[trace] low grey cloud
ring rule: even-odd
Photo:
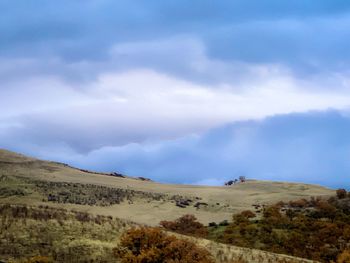
[[[210,60],[232,63],[275,64],[281,65],[302,76],[322,72],[343,72],[349,69],[348,45],[349,35],[346,26],[349,22],[350,3],[343,1],[319,1],[315,2],[295,1],[287,3],[271,0],[262,2],[257,0],[245,1],[194,1],[190,3],[182,1],[170,1],[164,2],[156,1],[138,2],[122,1],[67,1],[53,2],[28,0],[15,2],[3,1],[0,6],[3,11],[0,28],[1,42],[0,56],[4,59],[32,59],[36,62],[40,72],[50,71],[65,78],[85,80],[97,75],[103,70],[112,68],[116,70],[127,68],[132,64],[137,67],[148,66],[156,70],[161,69],[169,74],[182,74],[182,77],[191,78],[195,80],[206,79],[206,72],[188,71],[186,67],[191,56],[192,49],[190,45],[185,45],[180,52],[173,52],[172,48],[162,47],[163,52],[153,53],[153,59],[144,54],[127,52],[122,56],[113,57],[110,53],[114,46],[124,47],[124,51],[138,45],[138,51],[142,50],[141,45],[163,43],[162,40],[186,36],[191,39],[198,39],[203,46],[204,51]],[[35,64],[27,69],[20,69],[15,73],[22,74],[34,71]],[[224,81],[222,76],[212,77],[208,80]],[[38,63],[49,65],[46,70]]]
[[[85,168],[103,171],[116,171],[135,176],[145,176],[161,182],[222,185],[224,181],[244,175],[248,178],[287,181],[299,181],[309,183],[316,183],[332,187],[350,187],[349,173],[350,167],[350,140],[348,135],[350,131],[350,117],[344,113],[333,111],[326,112],[313,112],[298,114],[291,114],[272,117],[259,121],[241,121],[211,130],[201,135],[190,135],[179,139],[138,144],[134,143],[117,147],[105,147],[93,151],[88,154],[80,154],[62,146],[59,151],[48,148],[37,155],[44,157],[48,157]],[[28,152],[38,152],[27,149]]]
[[[134,70],[121,73],[112,73],[101,75],[98,80],[81,89],[77,89],[70,84],[53,78],[40,78],[29,81],[17,81],[11,90],[0,90],[3,109],[0,113],[0,119],[3,124],[0,128],[2,147],[10,147],[13,143],[18,144],[29,142],[33,147],[49,145],[65,145],[74,151],[85,153],[104,147],[160,140],[172,139],[190,134],[198,134],[217,126],[234,121],[248,119],[260,119],[271,115],[331,108],[342,110],[349,108],[350,95],[342,91],[331,93],[327,92],[300,92],[299,85],[307,85],[287,75],[270,72],[267,75],[263,69],[260,77],[254,80],[244,81],[236,86],[222,86],[210,87],[186,81],[148,70]],[[243,88],[249,84],[251,89]]]

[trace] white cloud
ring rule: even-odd
[[[258,119],[277,114],[284,114],[314,110],[336,109],[343,110],[350,107],[349,78],[343,73],[323,75],[319,77],[299,79],[285,67],[279,65],[265,64],[229,63],[212,59],[207,56],[204,47],[199,40],[183,37],[166,39],[159,43],[151,41],[123,46],[115,46],[111,52],[110,61],[105,65],[89,63],[65,65],[80,72],[85,68],[90,72],[95,65],[99,67],[96,76],[85,82],[68,81],[54,74],[46,73],[24,75],[3,83],[0,92],[0,101],[3,108],[0,114],[3,123],[17,123],[2,128],[2,134],[7,133],[6,139],[16,141],[15,136],[28,139],[33,144],[64,144],[80,151],[89,151],[102,147],[154,140],[171,139],[194,133],[200,133],[214,127],[237,120]],[[205,75],[223,74],[230,77],[221,77],[222,81],[199,81],[184,77],[180,79],[179,74],[166,74],[165,71],[152,69],[153,66],[137,68],[132,64],[129,69],[115,67],[121,53],[132,61],[145,54],[144,60],[150,62],[153,55],[159,59],[169,60],[169,64],[174,65],[172,59],[178,57],[177,63],[182,65],[182,70],[193,70]],[[44,67],[40,62],[34,62],[33,66]],[[335,89],[324,88],[325,85],[333,85]],[[25,66],[30,68],[30,61],[26,61]],[[58,67],[63,61],[52,64]],[[15,67],[8,66],[13,71]]]
[[[5,107],[1,114],[4,119],[20,122],[25,128],[23,132],[33,133],[39,138],[33,138],[34,142],[48,136],[51,141],[64,141],[73,148],[79,146],[89,150],[110,145],[118,145],[149,140],[169,139],[179,137],[191,133],[196,133],[237,120],[264,118],[271,115],[314,110],[335,109],[346,109],[350,103],[350,94],[342,91],[332,92],[321,90],[316,93],[309,89],[300,87],[301,84],[313,86],[315,83],[300,82],[289,75],[267,74],[259,79],[258,83],[251,81],[248,89],[245,82],[237,89],[237,85],[208,85],[195,83],[147,69],[140,69],[123,72],[105,73],[100,75],[95,82],[89,84],[82,90],[78,90],[53,78],[42,78],[19,83],[20,87],[15,87],[14,91],[2,90],[1,101]],[[17,114],[17,118],[9,117]],[[25,83],[29,86],[24,88]]]

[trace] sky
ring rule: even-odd
[[[43,0],[0,0],[0,147],[44,159],[64,162],[74,166],[101,171],[116,171],[133,176],[144,176],[160,182],[213,185],[221,185],[226,181],[242,175],[252,179],[315,183],[334,188],[350,187],[350,2],[346,0],[297,0],[291,1],[269,0],[178,0],[174,1],[74,0],[51,1]]]

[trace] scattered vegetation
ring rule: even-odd
[[[108,187],[90,184],[56,182],[36,181],[35,184],[38,188],[46,197],[45,201],[61,203],[67,203],[83,205],[87,205],[108,206],[116,204],[120,204],[121,202],[126,201],[132,202],[132,200],[136,195],[141,193],[132,190],[115,188]],[[159,195],[149,195],[148,197],[160,200],[161,196]]]
[[[232,223],[218,231],[218,226],[213,226],[209,227],[209,235],[208,237],[217,241],[244,247],[254,248],[306,258],[323,262],[329,262],[339,260],[347,257],[349,252],[345,250],[350,246],[350,198],[345,190],[343,189],[337,191],[337,196],[327,199],[315,198],[298,200],[287,203],[280,202],[276,205],[264,208],[262,217],[259,220],[252,211],[247,211],[234,215]]]
[[[152,201],[167,201],[175,203],[175,205],[185,207],[191,204],[193,201],[180,195],[174,195],[170,196],[166,194],[140,191],[129,189],[101,186],[102,185],[62,182],[54,182],[39,180],[33,180],[28,178],[17,176],[8,176],[2,175],[0,178],[0,182],[4,182],[3,186],[0,187],[0,198],[15,196],[19,197],[28,195],[33,192],[37,192],[41,194],[44,202],[65,203],[82,205],[97,206],[109,206],[122,203],[123,202],[129,202],[130,205],[137,199],[142,199]]]
[[[133,228],[127,231],[121,238],[120,245],[115,250],[115,254],[117,258],[120,258],[122,263],[148,263],[176,263],[174,262],[183,263],[214,263],[214,260],[208,251],[187,240],[179,239],[174,236],[167,235],[158,228],[147,228],[143,227],[141,228]]]
[[[5,198],[13,196],[26,196],[30,193],[29,189],[27,189],[26,185],[23,185],[23,182],[17,178],[3,175],[0,175],[0,185],[1,183],[0,190],[0,198]]]

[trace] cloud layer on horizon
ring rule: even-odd
[[[236,178],[241,175],[256,179],[302,182],[321,184],[331,187],[350,187],[349,173],[350,169],[350,116],[334,111],[281,115],[258,121],[241,121],[211,130],[201,135],[190,135],[174,140],[155,143],[132,144],[116,147],[104,147],[86,154],[79,154],[68,148],[54,149],[49,148],[42,152],[40,157],[47,157],[81,167],[94,170],[105,171],[117,171],[130,175],[148,177],[161,182],[216,185],[222,185],[225,180]]]

